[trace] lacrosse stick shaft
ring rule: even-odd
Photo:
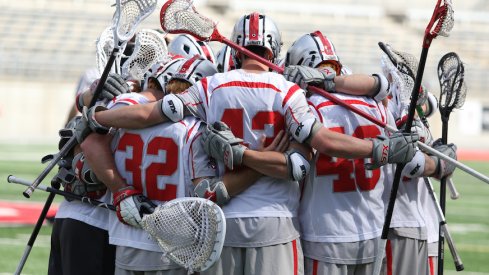
[[[112,66],[113,65],[118,54],[120,49],[119,46],[114,47],[114,48],[101,76],[89,105],[90,106],[94,106],[101,92],[111,70]]]
[[[49,187],[40,184],[35,188],[42,190],[46,192],[52,193],[63,196],[67,198],[78,200],[91,205],[109,209],[110,210],[115,211],[116,209],[114,206],[97,200],[91,199],[90,198],[78,195],[68,192]],[[12,175],[9,175],[7,179],[8,183],[14,183],[27,186],[31,185],[31,182],[27,180],[16,177]]]
[[[50,193],[45,203],[41,213],[32,232],[19,263],[14,274],[19,275],[21,273],[29,255],[36,240],[39,232],[46,217],[55,196],[55,193]],[[56,179],[52,179],[51,184],[54,188],[59,189],[60,183]]]
[[[457,271],[463,270],[464,268],[460,255],[459,255],[452,237],[448,229],[448,225],[447,225],[445,217],[441,209],[433,187],[429,179],[425,177],[424,179],[425,185],[433,201],[434,206],[440,221],[440,228],[445,237],[451,253]]]
[[[77,144],[76,136],[72,136],[66,143],[62,148],[58,154],[54,155],[54,157],[46,167],[34,181],[28,185],[28,187],[23,193],[23,195],[27,198],[29,198],[37,187],[42,181],[57,164],[61,159],[63,157]]]
[[[443,232],[441,231],[442,223],[440,223],[440,227],[438,249],[439,256],[438,259],[438,274],[443,275],[444,271],[444,240],[445,240]],[[446,212],[446,190],[447,186],[446,181],[446,177],[442,177],[440,181],[440,207],[443,214],[447,213]],[[442,115],[442,144],[447,144],[448,132],[448,123],[450,112],[443,112]]]

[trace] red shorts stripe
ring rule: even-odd
[[[313,260],[312,275],[317,275],[318,273],[318,262],[317,260]]]
[[[293,240],[292,243],[293,248],[293,253],[294,271],[294,275],[297,275],[298,273],[298,265],[299,267],[298,258],[297,241],[298,240]]]
[[[392,260],[393,262],[392,255],[392,249],[390,240],[387,240],[386,249],[387,268],[387,275],[393,275],[393,271]]]
[[[430,256],[428,258],[429,269],[430,275],[434,275],[435,274],[434,265],[433,258],[434,257]]]

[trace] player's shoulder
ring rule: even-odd
[[[111,108],[115,106],[116,105],[121,105],[119,106],[125,105],[129,105],[144,104],[149,103],[149,100],[144,96],[138,93],[126,93],[118,96],[114,98],[107,104],[107,108]]]

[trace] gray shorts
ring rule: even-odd
[[[205,271],[200,272],[200,275],[268,275],[272,274],[289,275],[299,275],[304,274],[302,249],[299,238],[288,243],[259,247],[236,247],[224,246],[220,258],[212,267]]]
[[[186,275],[188,274],[186,270],[184,269],[161,270],[155,271],[134,271],[130,270],[122,269],[116,266],[114,275]]]
[[[428,254],[427,241],[403,237],[393,234],[389,234],[386,247],[386,256],[384,260],[385,265],[383,274],[388,275],[429,275],[428,260]]]
[[[306,275],[369,275],[373,274],[374,268],[374,262],[361,264],[341,264],[329,263],[320,261],[305,257],[304,260],[304,269]]]

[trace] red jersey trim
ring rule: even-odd
[[[286,104],[295,93],[296,91],[300,90],[300,87],[296,84],[294,84],[289,90],[286,95],[282,104],[282,106],[283,108]]]
[[[359,105],[366,106],[370,108],[377,108],[377,106],[369,104],[363,101],[359,100],[342,100],[342,101],[351,105]],[[319,108],[336,105],[334,102],[330,101],[327,101],[320,104],[315,108],[317,109],[321,109]]]
[[[200,82],[202,86],[204,93],[206,101],[207,106],[209,105],[208,92],[207,94],[208,87],[207,78],[202,78]]]
[[[115,99],[114,104],[123,103],[130,105],[135,105],[139,104],[138,102],[132,99],[127,99],[127,98],[125,99],[116,100]]]
[[[275,86],[271,84],[260,82],[256,82],[236,81],[232,81],[220,85],[213,89],[212,93],[216,90],[222,88],[235,87],[252,88],[250,89],[256,88],[260,88],[271,89],[278,93],[282,91]]]

